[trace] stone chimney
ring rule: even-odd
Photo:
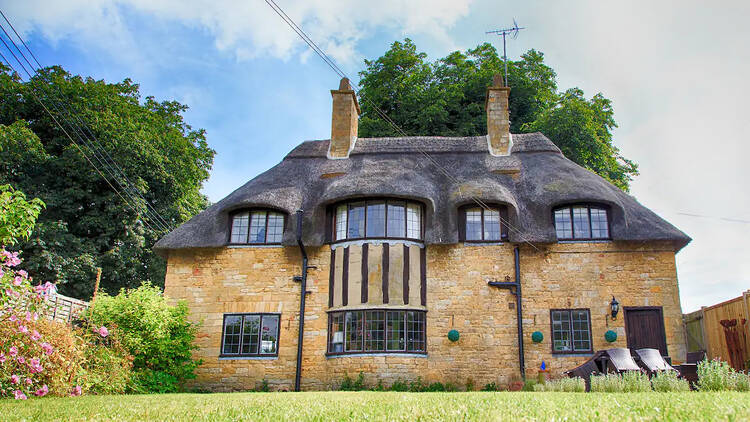
[[[496,74],[493,78],[493,84],[487,89],[486,106],[488,135],[487,136],[490,155],[499,156],[509,155],[512,145],[512,140],[510,132],[509,109],[509,99],[510,87],[504,86],[502,75]]]
[[[341,78],[339,89],[331,91],[333,101],[332,110],[332,124],[330,144],[328,154],[328,158],[333,159],[348,158],[349,154],[354,147],[358,133],[358,117],[360,112],[360,108],[354,91],[351,87],[348,78]]]

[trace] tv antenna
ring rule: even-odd
[[[516,39],[519,31],[527,28],[523,27],[519,27],[515,19],[513,19],[513,27],[504,29],[500,29],[486,32],[488,34],[493,34],[502,35],[503,41],[503,50],[504,70],[505,76],[504,80],[504,84],[507,88],[508,84],[507,57],[506,46],[506,36],[511,36],[512,39]]]

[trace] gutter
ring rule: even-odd
[[[307,274],[309,268],[308,263],[308,257],[302,239],[302,230],[303,210],[299,209],[296,213],[297,217],[297,241],[302,257],[302,276],[294,276],[294,282],[301,282],[300,304],[297,353],[296,369],[295,376],[294,391],[300,391],[300,385],[302,365],[303,340],[304,330],[304,322],[306,295],[309,293],[306,288]]]
[[[520,272],[520,263],[519,246],[514,246],[514,253],[515,275],[515,282],[502,282],[492,281],[488,282],[489,286],[501,288],[505,289],[509,289],[511,294],[515,296],[516,300],[517,319],[518,339],[519,367],[522,379],[525,381],[525,364],[524,353],[523,336],[522,301],[521,277]]]

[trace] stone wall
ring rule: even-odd
[[[377,355],[326,357],[328,287],[331,255],[329,247],[309,248],[310,264],[317,267],[309,271],[305,323],[302,386],[306,390],[335,388],[345,375],[356,376],[361,370],[371,385],[381,379],[386,385],[397,379],[451,382],[463,387],[470,379],[477,388],[491,382],[506,385],[519,377],[515,299],[509,291],[488,286],[486,282],[512,280],[514,276],[513,245],[472,245],[427,246],[427,356]],[[197,371],[196,387],[217,390],[240,390],[256,388],[265,378],[273,389],[292,389],[295,371],[300,285],[291,279],[300,273],[300,256],[296,247],[244,247],[175,251],[169,254],[165,292],[169,297],[188,301],[193,321],[202,321],[196,355],[205,362]],[[554,377],[586,360],[586,355],[555,355],[551,353],[549,310],[553,308],[590,308],[594,349],[626,346],[623,313],[613,322],[608,317],[610,300],[614,294],[622,306],[663,306],[669,353],[675,362],[683,360],[685,353],[674,254],[669,244],[632,244],[617,242],[542,245],[521,247],[521,273],[523,289],[524,341],[527,375],[534,376],[543,359]],[[279,358],[219,360],[223,314],[231,312],[281,312]],[[610,328],[618,333],[618,339],[613,345],[604,341],[604,333]],[[544,341],[536,345],[530,340],[533,330],[544,333]],[[447,332],[452,329],[460,331],[460,340],[454,343],[447,340]]]

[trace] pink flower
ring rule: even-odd
[[[38,373],[42,372],[44,368],[42,366],[39,359],[37,358],[32,358],[29,362],[29,368],[31,373]]]
[[[24,325],[19,325],[18,330],[19,333],[25,334],[29,332],[27,327]]]
[[[3,277],[5,273],[3,269],[1,267],[0,270],[0,278],[2,278]]]
[[[32,315],[30,311],[26,311],[25,316],[26,321],[30,322],[32,319]]]
[[[4,353],[0,353],[0,364],[4,363],[6,360],[5,354]]]
[[[32,315],[32,317],[33,321],[37,321],[39,317],[38,313],[36,312],[35,311]]]
[[[14,393],[14,398],[17,400],[26,400],[27,398],[27,397],[24,393],[19,390],[15,390]]]
[[[104,326],[102,326],[96,331],[101,337],[105,338],[107,337],[109,333],[108,329]]]
[[[46,384],[41,387],[41,388],[37,390],[34,394],[39,397],[45,396],[48,392],[49,390]]]
[[[18,351],[17,347],[15,346],[11,346],[9,349],[9,354],[11,357],[15,357],[17,355]]]
[[[24,364],[25,362],[25,358],[22,356],[18,356],[17,358],[17,362],[20,364]]]
[[[20,286],[23,282],[23,278],[19,276],[16,276],[13,281],[13,285],[16,286]]]
[[[18,319],[16,315],[14,314],[12,315],[11,315],[9,319],[10,319],[11,322],[16,322]]]
[[[16,273],[19,275],[23,278],[25,279],[28,278],[28,273],[24,270],[20,270]]]
[[[51,355],[52,354],[54,350],[53,346],[48,343],[44,342],[41,345],[42,348],[47,355]]]
[[[33,382],[34,381],[30,378],[26,378],[25,381],[25,382],[27,385],[31,385]]]
[[[40,340],[42,336],[41,335],[37,330],[33,330],[32,334],[31,335],[31,339],[35,341]]]
[[[12,384],[18,384],[20,381],[20,377],[18,375],[14,374],[13,374],[10,379]]]
[[[76,385],[73,389],[70,395],[73,396],[80,396],[82,393],[82,389],[80,385]]]

